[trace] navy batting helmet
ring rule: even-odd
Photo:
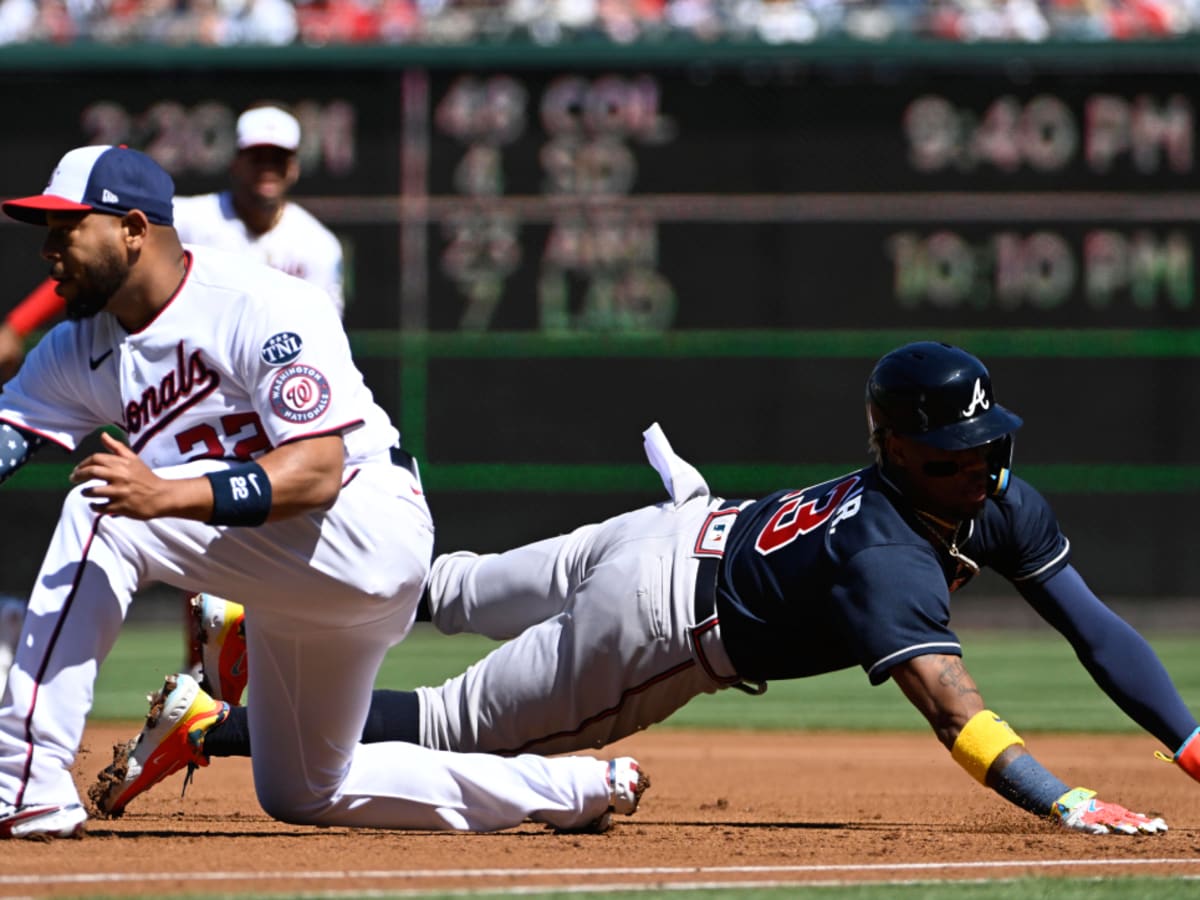
[[[924,341],[907,344],[888,353],[877,362],[867,383],[866,396],[869,425],[873,433],[882,429],[946,450],[966,449],[997,442],[995,450],[991,455],[992,493],[999,496],[1006,489],[1012,454],[1012,433],[1022,425],[1022,419],[995,401],[990,376],[982,362],[961,348],[938,342]]]

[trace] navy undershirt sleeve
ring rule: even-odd
[[[1047,580],[1038,584],[1018,583],[1017,588],[1035,610],[1070,642],[1081,662],[1099,686],[1131,719],[1174,751],[1197,726],[1196,719],[1180,696],[1165,668],[1151,647],[1140,634],[1110,609],[1093,593],[1073,566],[1068,566]]]

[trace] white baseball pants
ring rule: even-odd
[[[383,463],[360,466],[331,509],[250,528],[215,527],[184,519],[135,520],[95,514],[77,487],[70,493],[32,593],[0,718],[0,800],[15,804],[79,802],[70,771],[81,740],[98,668],[112,647],[135,591],[155,581],[240,599],[248,609],[249,676],[255,693],[250,720],[256,790],[263,808],[275,818],[302,824],[486,831],[513,826],[528,818],[560,827],[579,827],[600,815],[610,803],[604,762],[588,757],[503,759],[480,754],[448,754],[400,742],[365,746],[358,743],[376,673],[386,652],[408,634],[429,565],[434,529],[419,485],[407,470]],[[203,461],[159,472],[165,477],[197,476],[222,464]]]

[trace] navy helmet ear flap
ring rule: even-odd
[[[988,495],[999,498],[1004,495],[1008,488],[1011,476],[1015,439],[1012,434],[1008,434],[995,441],[989,448],[987,456],[988,470]]]

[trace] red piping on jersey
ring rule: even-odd
[[[192,269],[193,261],[193,257],[190,251],[185,250],[184,253],[186,265],[184,275],[179,284],[166,301],[155,313],[153,317],[140,328],[130,334],[139,334],[143,332],[152,325],[163,312],[170,306],[183,290]]]
[[[23,803],[24,793],[29,781],[32,764],[33,747],[32,720],[37,704],[39,689],[49,666],[49,662],[66,619],[76,598],[80,582],[86,566],[91,545],[95,538],[103,514],[97,514],[94,519],[91,531],[85,544],[73,578],[70,591],[59,613],[56,625],[44,652],[42,661],[34,678],[33,692],[28,716],[25,721],[25,741],[28,746],[24,768],[14,805],[20,807]]]
[[[356,466],[343,481],[341,487],[344,488],[352,482],[360,473],[361,469]]]
[[[487,751],[499,755],[515,755],[528,752],[531,747],[557,739],[576,735],[597,722],[616,715],[630,698],[668,679],[684,672],[696,665],[695,660],[689,659],[655,676],[640,684],[629,688],[622,693],[616,705],[601,711],[585,719],[575,728],[557,732],[531,740],[515,749]]]
[[[7,424],[14,429],[31,433],[65,450],[70,451],[76,449],[39,430],[6,418],[0,418],[0,423]]]

